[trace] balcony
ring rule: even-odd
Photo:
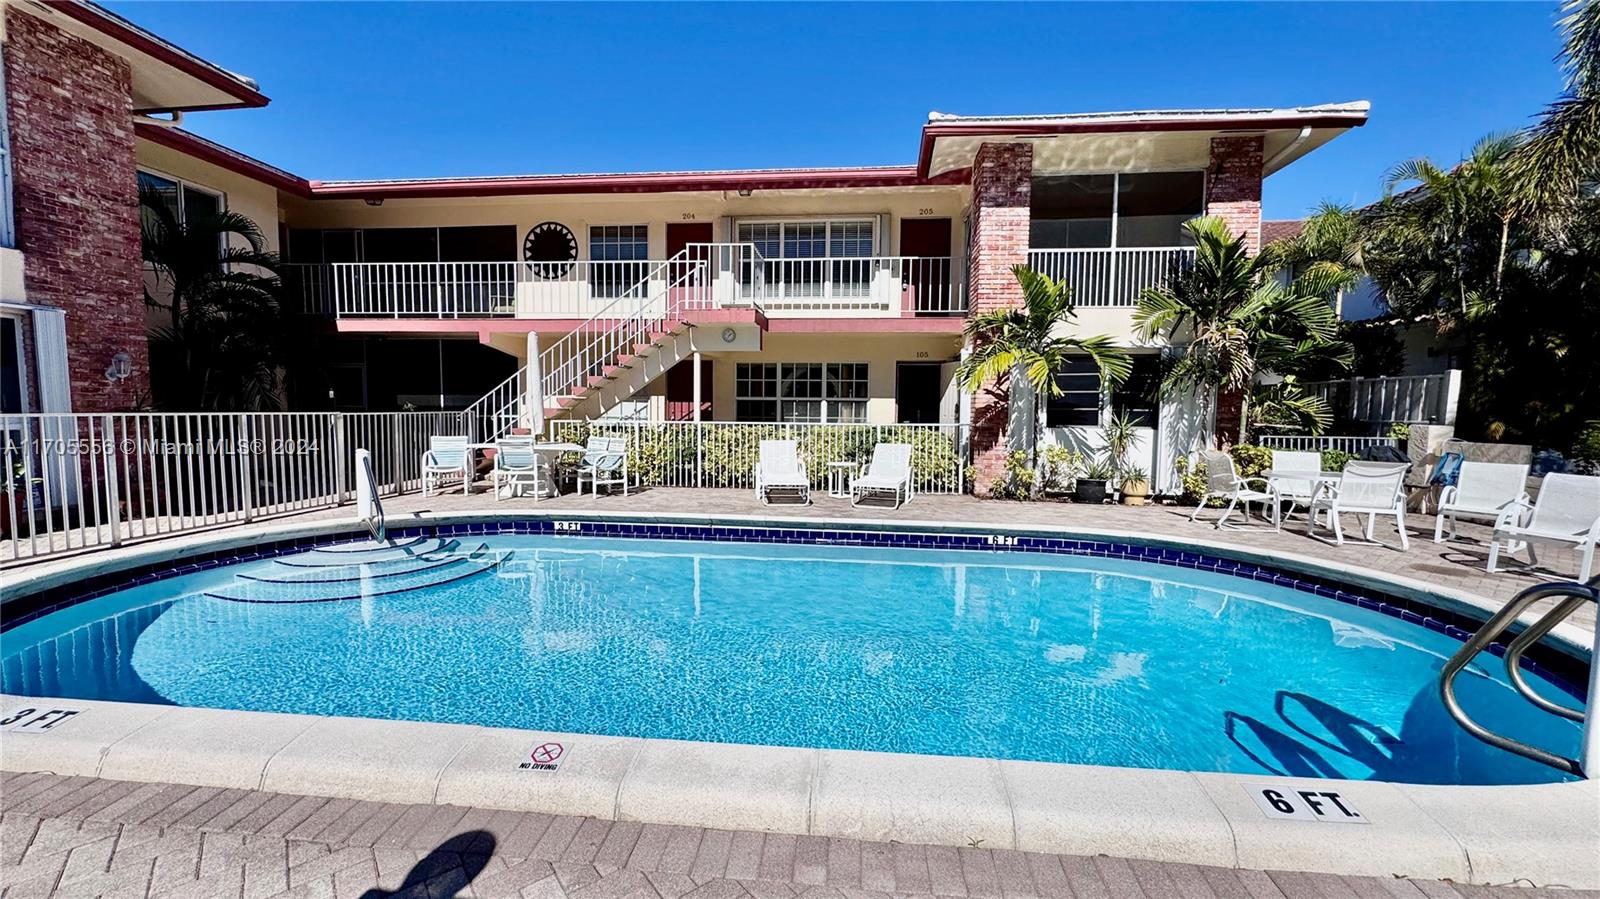
[[[658,301],[665,307],[691,309],[753,307],[772,317],[876,317],[960,316],[966,311],[964,265],[947,257],[833,257],[818,259],[765,259],[749,244],[700,244],[669,260],[543,262],[484,262],[348,263],[283,265],[282,272],[291,303],[303,314],[330,315],[343,319],[487,319],[491,318],[582,319],[614,312],[621,318]]]
[[[1134,307],[1143,289],[1161,285],[1170,274],[1193,262],[1195,253],[1193,247],[1140,247],[1134,248],[1034,249],[1028,253],[1029,267],[1052,278],[1065,281],[1070,289],[1073,303],[1085,307]]]

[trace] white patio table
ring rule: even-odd
[[[573,452],[580,453],[585,452],[585,447],[579,444],[568,442],[535,442],[532,447],[533,451],[540,454],[553,453],[557,454]],[[499,442],[488,442],[484,443],[468,443],[467,450],[474,453],[481,451],[495,449]],[[535,494],[535,499],[559,495],[559,491],[556,487],[552,478],[548,486],[548,493]]]

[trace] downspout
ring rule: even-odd
[[[183,110],[168,110],[170,118],[162,118],[142,113],[135,113],[134,118],[136,124],[144,124],[157,127],[168,128],[180,127],[184,116]]]
[[[1296,137],[1291,140],[1286,146],[1263,163],[1263,176],[1279,162],[1299,147],[1308,139],[1312,132],[1312,127],[1307,125],[1301,127]]]

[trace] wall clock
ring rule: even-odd
[[[721,336],[723,341],[730,344],[735,342],[737,338],[737,331],[731,327],[723,329]]]
[[[532,266],[533,274],[542,279],[556,279],[570,272],[577,257],[578,248],[574,233],[562,223],[547,221],[536,225],[528,231],[523,244],[524,260],[536,264]]]

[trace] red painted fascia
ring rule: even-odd
[[[918,177],[914,166],[877,168],[732,172],[704,172],[537,176],[426,181],[370,181],[332,184],[309,181],[310,195],[315,198],[421,198],[596,193],[630,193],[840,188],[900,187],[928,183]]]
[[[185,111],[233,108],[255,108],[268,106],[269,98],[220,70],[155,39],[149,34],[92,5],[68,0],[48,0],[45,4],[52,10],[85,25],[237,98],[238,103],[180,107]]]
[[[249,158],[228,151],[188,133],[174,128],[138,123],[135,128],[138,137],[170,148],[289,193],[308,198],[312,195],[307,181]]]
[[[1134,133],[1217,130],[1254,131],[1281,128],[1347,128],[1364,126],[1367,116],[1360,113],[1318,113],[1251,119],[1235,117],[1204,117],[1097,122],[1017,123],[1006,125],[991,123],[931,123],[923,126],[916,174],[927,179],[935,140],[940,137],[973,136],[1017,137],[1091,133]]]
[[[867,318],[824,317],[810,318],[769,318],[767,330],[773,333],[943,333],[960,334],[964,328],[967,320],[963,317],[906,317]]]

